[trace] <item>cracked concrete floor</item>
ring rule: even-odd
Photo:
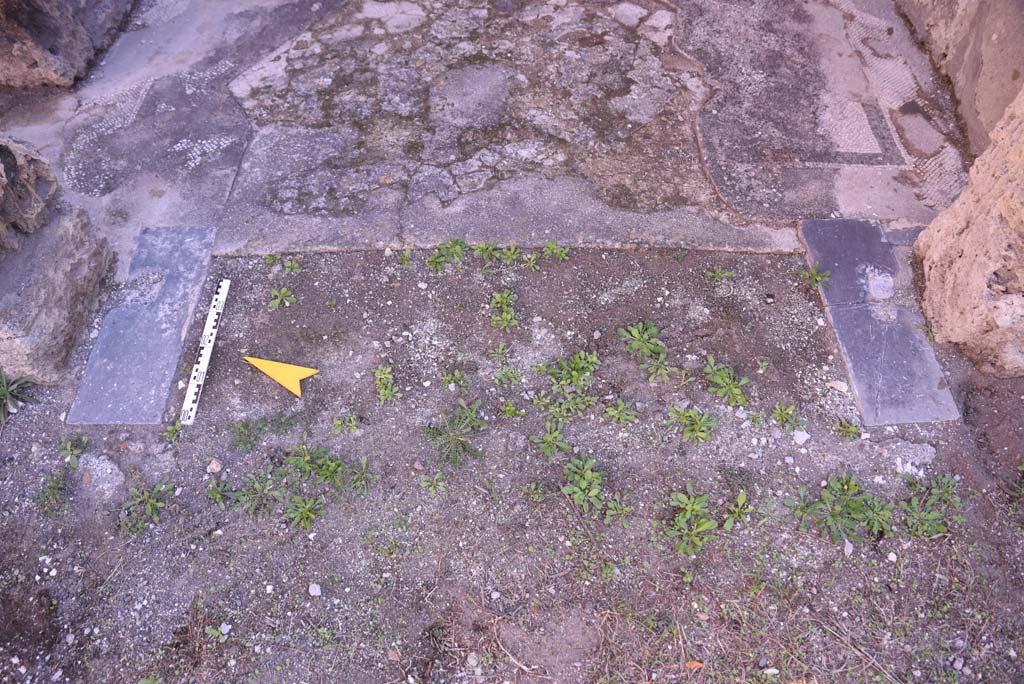
[[[965,178],[952,102],[890,4],[883,0],[818,0],[797,4],[776,0],[608,3],[510,0],[442,2],[142,1],[126,31],[74,91],[0,95],[3,129],[40,147],[57,168],[69,201],[83,206],[119,251],[123,279],[138,233],[147,226],[214,226],[216,254],[433,244],[446,238],[474,233],[529,244],[553,238],[579,244],[647,243],[764,251],[795,251],[795,220],[836,215],[874,219],[895,227],[923,224],[961,188]]]

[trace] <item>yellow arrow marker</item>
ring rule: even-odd
[[[301,380],[310,377],[320,372],[316,369],[269,360],[245,356],[244,359],[298,397],[301,397]]]

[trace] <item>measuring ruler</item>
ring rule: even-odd
[[[193,425],[196,416],[200,395],[204,385],[206,375],[212,355],[214,345],[231,282],[228,278],[220,281],[215,291],[206,320],[201,338],[196,362],[192,369],[180,416],[181,425]]]

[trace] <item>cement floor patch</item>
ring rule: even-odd
[[[215,231],[209,227],[151,228],[143,231],[131,265],[124,301],[107,314],[89,358],[78,393],[66,419],[69,424],[157,424],[162,421],[168,393],[180,355],[187,322],[208,266]]]

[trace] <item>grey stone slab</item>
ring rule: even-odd
[[[880,227],[876,224],[864,221],[844,219],[806,220],[801,225],[801,232],[808,249],[811,263],[820,263],[819,269],[831,271],[831,275],[823,289],[826,302],[829,306],[859,304],[888,298],[892,293],[892,283],[897,271],[897,263]]]
[[[920,327],[925,322],[920,315],[907,307],[890,304],[866,304],[861,305],[829,307],[829,311],[849,372],[864,424],[870,426],[955,420],[959,418],[959,412],[932,349]]]
[[[66,420],[71,424],[159,424],[162,420],[169,389],[175,374],[189,318],[208,266],[215,232],[211,227],[146,228],[141,234],[130,268],[128,286],[122,302],[107,313],[87,363],[80,388]]]
[[[914,226],[914,227],[886,230],[884,239],[892,245],[906,246],[913,245],[920,234],[925,230],[925,226]]]

